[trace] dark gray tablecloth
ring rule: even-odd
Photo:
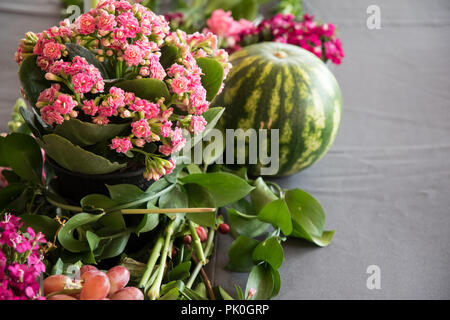
[[[337,230],[332,244],[326,248],[317,248],[301,240],[291,240],[284,246],[286,259],[281,269],[282,287],[278,299],[450,299],[450,66],[450,0],[376,0],[310,0],[304,5],[307,11],[323,21],[337,23],[347,56],[341,66],[332,68],[341,86],[344,102],[342,126],[335,144],[327,155],[317,164],[304,172],[278,182],[286,188],[300,187],[313,194],[323,205],[327,214],[327,228]],[[11,107],[18,96],[18,84],[13,56],[18,41],[27,30],[39,31],[57,22],[55,1],[47,0],[0,0],[0,71],[0,129],[5,130]],[[231,291],[235,283],[245,286],[246,274],[231,273],[225,270],[230,237],[218,236],[216,257],[210,270],[214,282],[222,285]],[[380,5],[382,29],[370,30],[366,27],[367,7],[373,4]],[[381,271],[381,290],[369,290],[366,285],[367,269],[371,265],[378,265]],[[21,9],[31,2],[42,15],[13,13],[9,8]]]

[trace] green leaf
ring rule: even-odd
[[[94,233],[90,231],[87,231],[86,234],[86,238],[88,242],[89,246],[89,247],[91,251],[92,252],[97,249],[101,239]]]
[[[214,173],[192,174],[180,179],[184,184],[196,184],[205,188],[211,194],[215,201],[216,207],[222,207],[241,199],[248,195],[253,189],[246,181],[232,174],[221,172]]]
[[[99,70],[101,74],[104,79],[109,79],[110,77],[106,68],[104,64],[103,64],[96,58],[95,54],[86,48],[80,45],[71,43],[70,43],[65,44],[65,45],[68,52],[68,56],[67,57],[72,61],[74,57],[79,56],[84,57],[87,61],[90,64],[94,66]]]
[[[244,235],[251,238],[257,237],[264,233],[268,228],[270,224],[261,221],[255,216],[245,215],[253,218],[248,218],[240,212],[234,209],[227,209],[228,215],[228,221],[231,228],[232,232],[238,235]]]
[[[276,289],[276,271],[268,264],[260,264],[252,268],[249,276],[246,288],[246,296],[248,296],[249,289],[255,289],[256,291],[255,295],[250,300],[267,300],[271,298],[273,294]]]
[[[274,201],[273,201],[268,204],[262,209],[258,215],[258,218],[262,221],[268,222],[280,228],[282,232],[286,235],[290,235],[293,231],[293,227],[290,214],[289,209],[284,199],[279,199]]]
[[[43,163],[42,154],[38,144],[37,144],[35,139],[28,135],[17,133],[12,133],[6,137],[2,144],[2,149],[3,155],[11,168],[13,169],[15,173],[25,180],[31,181],[35,184],[42,184],[42,177]]]
[[[43,135],[50,133],[51,129],[42,119],[37,113],[35,109],[33,108],[32,107],[31,111],[25,108],[20,108],[20,112],[25,122],[25,123],[33,134],[38,138],[42,138]]]
[[[201,69],[204,75],[201,77],[202,85],[207,91],[207,100],[212,101],[219,91],[223,82],[224,70],[222,66],[219,62],[215,60],[210,58],[203,57],[196,59],[197,64]]]
[[[24,230],[28,227],[30,227],[36,232],[34,233],[41,232],[44,234],[47,241],[52,242],[57,231],[60,225],[53,219],[47,216],[41,215],[37,215],[25,214],[20,216],[21,220],[23,223],[22,229]]]
[[[205,299],[208,299],[208,296],[205,284],[203,282],[199,282],[195,288],[195,290],[194,290],[197,294]]]
[[[254,207],[257,213],[258,213],[269,203],[273,201],[278,199],[278,198],[270,189],[261,177],[257,178],[254,184],[255,188],[251,193],[250,195],[253,207]]]
[[[173,65],[176,61],[179,51],[177,47],[172,45],[164,45],[161,49],[161,53],[160,62],[162,66],[166,69]]]
[[[81,205],[84,210],[88,211],[97,209],[101,209],[105,210],[117,206],[118,202],[115,201],[104,195],[98,194],[92,194],[83,198],[80,202]],[[99,221],[101,224],[114,230],[122,230],[126,228],[125,221],[121,212],[117,211],[118,212],[109,212],[103,217]]]
[[[276,270],[280,268],[282,264],[284,259],[284,255],[283,250],[277,238],[276,237],[272,237],[268,239],[258,244],[258,245],[253,252],[253,259],[256,263],[261,262],[267,262]]]
[[[77,119],[72,119],[63,122],[61,125],[56,126],[54,133],[67,139],[74,144],[82,147],[86,146],[90,146],[101,142],[110,140],[115,137],[121,135],[121,133],[128,129],[130,125],[129,123],[100,125],[81,121]]]
[[[171,281],[179,280],[183,280],[189,277],[190,275],[191,262],[190,261],[179,264],[174,269],[169,272],[168,276],[168,280]]]
[[[253,258],[253,252],[259,243],[257,240],[244,236],[239,236],[231,245],[228,252],[229,260],[228,266],[226,267],[232,271],[241,272],[247,272],[251,270],[254,265]]]
[[[172,288],[172,289],[168,291],[168,292],[158,299],[159,300],[177,300],[180,294],[180,292],[178,288]]]
[[[159,222],[159,215],[153,214],[148,214],[144,215],[140,223],[137,227],[136,230],[136,234],[139,235],[142,233],[148,232],[153,230],[158,226]],[[154,206],[150,201],[147,205],[147,209],[155,209],[158,207]]]
[[[133,92],[137,97],[151,101],[155,102],[159,99],[163,97],[168,101],[170,100],[170,94],[166,84],[162,80],[145,78],[143,79],[128,80],[117,83],[116,86],[128,92]]]
[[[119,185],[107,185],[108,190],[110,194],[111,199],[115,201],[116,203],[121,204],[132,202],[142,198],[145,196],[149,196],[147,194],[135,185],[127,184],[121,184]]]
[[[16,184],[11,184],[4,188],[0,189],[0,211],[4,209],[6,207],[14,200],[22,194],[26,188],[25,184],[21,183],[14,183]]]
[[[44,90],[51,87],[51,83],[45,79],[45,71],[42,71],[36,64],[36,56],[33,55],[26,58],[25,59],[20,66],[19,71],[19,77],[21,84],[26,96],[32,107],[35,107],[40,94]]]
[[[5,158],[4,153],[2,148],[6,137],[0,136],[0,166],[4,167],[8,167],[9,165]]]
[[[320,237],[310,235],[307,233],[303,231],[303,233],[299,226],[296,230],[295,228],[294,231],[290,236],[293,237],[305,239],[321,247],[325,247],[329,245],[330,244],[335,232],[335,230],[328,231],[324,231]]]
[[[180,185],[176,185],[170,192],[166,193],[160,197],[159,202],[159,207],[162,208],[187,208],[189,202],[188,197],[184,189]],[[174,215],[168,214],[168,216],[172,216]],[[176,216],[181,216],[178,214],[176,214]]]
[[[206,299],[197,293],[193,290],[186,287],[184,287],[181,293],[187,298],[190,300],[208,300]]]
[[[216,296],[216,298],[223,300],[228,300],[226,301],[235,300],[232,296],[225,291],[221,286],[217,286],[215,287],[214,288],[214,292]]]
[[[232,10],[233,15],[234,19],[238,20],[241,19],[245,19],[250,21],[254,20],[257,16],[259,7],[258,2],[257,0],[241,0],[238,5],[234,6]]]
[[[184,186],[188,194],[189,207],[194,208],[214,208],[215,206],[214,200],[210,193],[204,188],[198,185],[192,184]],[[215,227],[215,221],[216,215],[215,211],[210,213],[190,213],[186,214],[186,218],[202,226],[207,227]]]
[[[111,240],[105,245],[101,254],[100,255],[100,259],[104,259],[116,257],[123,253],[128,242],[130,236],[130,232],[119,237],[111,238]]]
[[[235,287],[237,295],[237,300],[245,300],[246,297],[245,296],[242,289],[239,285],[235,285]]]
[[[274,287],[271,297],[270,295],[270,299],[277,296],[278,295],[281,288],[281,278],[278,270],[272,269],[272,274]]]
[[[286,191],[285,199],[291,213],[294,226],[294,228],[300,232],[305,232],[311,236],[321,237],[323,232],[325,221],[325,214],[323,209],[319,202],[309,194],[299,189]]]
[[[90,174],[105,174],[114,172],[127,166],[125,164],[121,164],[116,162],[112,162],[105,158],[85,150],[80,147],[73,144],[63,137],[54,134],[50,134],[44,136],[42,141],[38,141],[43,149],[45,150],[46,154],[54,160],[61,166],[68,170],[79,173]]]
[[[77,253],[89,250],[89,245],[87,241],[75,239],[74,235],[74,231],[79,227],[93,223],[97,221],[105,215],[103,214],[97,215],[93,215],[85,213],[81,213],[74,216],[67,221],[58,234],[58,239],[62,246],[66,249],[71,252]]]

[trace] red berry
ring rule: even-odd
[[[203,227],[199,226],[196,230],[197,233],[199,237],[201,242],[205,242],[206,241],[208,237],[207,233]]]
[[[186,244],[191,244],[192,240],[192,237],[190,235],[186,235],[184,238],[185,245]]]
[[[172,249],[172,257],[173,257],[176,255],[177,251],[177,250],[174,246]]]
[[[89,271],[95,270],[94,271],[98,270],[95,266],[89,265],[83,265],[80,270],[80,276],[81,276],[85,273]]]
[[[219,225],[218,231],[222,234],[228,234],[230,231],[230,226],[227,224],[223,223]]]

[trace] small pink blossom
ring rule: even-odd
[[[146,138],[150,136],[151,135],[151,131],[147,120],[143,119],[140,120],[135,122],[134,122],[131,124],[132,128],[132,133],[138,138]]]
[[[43,55],[44,57],[52,60],[56,60],[60,58],[61,58],[61,52],[63,48],[64,47],[60,44],[56,42],[47,42],[49,43],[45,44],[43,51]]]
[[[95,105],[94,100],[85,100],[83,103],[82,109],[84,113],[91,116],[95,116],[97,114],[98,110],[98,106]]]
[[[207,123],[203,116],[192,116],[192,118],[190,126],[190,131],[195,134],[197,134],[203,132]]]
[[[54,103],[53,106],[54,111],[61,114],[68,114],[72,112],[73,108],[77,106],[77,102],[73,100],[72,96],[71,96],[64,94],[60,94]]]
[[[133,45],[129,45],[125,51],[124,54],[124,58],[127,63],[128,66],[135,66],[139,65],[143,58],[144,53],[143,52],[139,47],[140,46]]]
[[[173,152],[173,148],[167,145],[161,145],[159,148],[159,152],[166,156],[170,156]]]
[[[184,93],[188,91],[188,87],[189,83],[188,79],[185,77],[181,76],[174,79],[173,80],[171,85],[172,91],[176,94],[181,95]]]
[[[96,22],[94,17],[88,13],[87,13],[80,16],[77,21],[79,26],[78,30],[81,34],[86,35],[90,34],[94,32],[96,28]]]
[[[95,80],[91,74],[85,73],[79,73],[72,77],[72,82],[75,92],[80,93],[87,93],[91,91],[95,84]]]
[[[162,124],[160,132],[162,137],[166,138],[171,136],[172,134],[172,125],[173,125],[171,121],[166,121]]]
[[[173,152],[177,152],[181,150],[184,146],[186,141],[184,137],[183,136],[183,132],[181,128],[177,127],[174,131],[173,134],[171,141],[172,142]]]
[[[116,150],[116,152],[121,153],[126,153],[131,149],[133,148],[132,144],[129,138],[115,138],[112,140],[112,144],[110,146],[111,149]]]

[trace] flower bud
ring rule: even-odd
[[[191,244],[192,240],[192,237],[190,235],[186,235],[184,238],[185,245],[186,244]]]
[[[219,225],[218,231],[222,234],[228,234],[230,231],[230,226],[227,224],[223,223]]]
[[[197,234],[199,237],[201,242],[205,242],[206,241],[208,237],[207,233],[203,227],[199,226],[196,230]]]

